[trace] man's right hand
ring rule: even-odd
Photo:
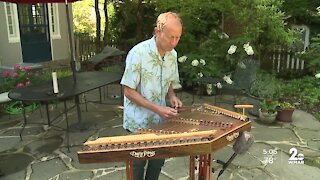
[[[160,106],[152,103],[146,99],[139,93],[134,89],[131,88],[127,86],[124,86],[124,95],[133,102],[140,106],[148,109],[158,114],[159,114],[160,117],[164,119],[170,119],[175,117],[178,115],[178,111],[176,109],[164,106]]]
[[[178,113],[179,112],[175,109],[170,107],[164,106],[160,106],[158,114],[164,119],[169,119],[177,117]]]

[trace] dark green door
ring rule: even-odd
[[[37,3],[35,4],[18,4],[18,10],[20,31],[23,62],[30,63],[35,63],[47,61],[51,60],[51,49],[48,18],[47,4],[41,3]]]

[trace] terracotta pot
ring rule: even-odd
[[[259,121],[263,122],[261,123],[265,123],[269,124],[272,123],[276,120],[277,112],[273,113],[262,112],[260,108],[259,110]]]
[[[279,109],[277,115],[276,119],[277,121],[286,122],[292,122],[292,115],[294,111],[294,109]]]

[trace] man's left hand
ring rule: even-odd
[[[172,96],[170,99],[171,106],[177,108],[178,108],[182,107],[183,104],[180,100],[180,99],[175,96]]]

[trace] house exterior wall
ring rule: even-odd
[[[6,16],[5,11],[5,3],[0,1],[0,22],[3,22],[0,28],[0,68],[12,68],[12,66],[16,64],[23,63],[22,51],[21,46],[21,41],[13,42],[9,42]],[[61,60],[70,59],[69,40],[68,33],[67,18],[66,11],[66,7],[64,3],[58,3],[59,17],[59,25],[61,38],[51,38],[51,46],[52,60]],[[72,19],[72,9],[69,4],[69,12],[71,19]],[[71,33],[73,30],[73,20],[70,21]],[[72,32],[72,37],[74,36]]]
[[[22,53],[21,46],[20,42],[11,42],[9,43],[8,35],[8,31],[6,23],[5,5],[4,2],[0,2],[0,22],[2,22],[2,24],[0,27],[0,58],[1,62],[0,66],[6,67],[10,67],[14,65],[22,62]]]
[[[67,21],[66,8],[65,4],[61,3],[59,5],[59,22],[61,38],[53,39],[51,39],[52,51],[52,60],[59,60],[70,59],[69,45],[68,28]],[[70,5],[69,9],[69,13],[71,18],[72,19],[72,10]],[[71,30],[72,33],[73,31],[73,21],[71,20],[70,24]]]

